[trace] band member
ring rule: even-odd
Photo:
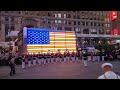
[[[56,63],[59,62],[59,53],[57,52],[55,56],[56,56]]]
[[[91,56],[90,52],[87,52],[87,57],[89,62],[91,60]]]
[[[83,52],[83,62],[85,67],[87,67],[87,52]]]
[[[76,60],[78,63],[79,59],[79,51],[77,51],[76,54]]]
[[[50,50],[48,50],[47,57],[47,62],[50,63],[50,57],[51,59],[50,54]]]
[[[64,53],[64,60],[65,64],[67,60],[66,56],[67,56],[66,50]]]
[[[41,54],[41,63],[44,63],[44,54]]]
[[[51,62],[53,65],[54,61],[54,53],[52,51],[51,58]]]
[[[75,52],[73,51],[71,56],[73,56],[71,58],[73,63],[75,60]]]
[[[31,67],[31,58],[33,57],[29,56],[28,59],[28,67]]]
[[[36,66],[36,58],[34,54],[33,59],[33,65]]]
[[[22,68],[25,69],[25,56],[23,54],[22,59]]]
[[[67,57],[66,57],[68,62],[70,62],[70,54],[68,50],[67,50],[66,54],[67,52]]]
[[[38,57],[38,64],[41,65],[42,61],[42,57],[40,53]]]
[[[44,65],[46,65],[47,58],[47,54],[44,53]]]
[[[60,51],[59,58],[61,64],[62,62],[62,60],[63,56],[61,52]]]

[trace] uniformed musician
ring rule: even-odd
[[[50,50],[48,50],[47,57],[47,62],[50,63],[50,57],[51,59],[50,54]]]
[[[102,51],[102,61],[104,61],[105,55],[105,51],[103,49]]]
[[[59,53],[60,55],[59,51],[55,53],[57,54],[55,55],[56,57],[56,63],[59,62]]]
[[[36,57],[34,53],[33,56],[33,66],[36,66]]]
[[[38,59],[38,64],[41,65],[42,61],[42,56],[43,55],[39,54]]]
[[[79,59],[79,51],[77,51],[76,54],[76,60],[78,63]]]
[[[60,63],[62,63],[63,56],[61,52],[60,51],[59,56]]]
[[[73,51],[71,57],[73,63],[75,60],[75,52]]]
[[[47,54],[44,53],[44,65],[46,65],[47,58]]]
[[[65,50],[64,55],[64,61],[66,64],[67,61],[67,57],[66,59],[67,54]]]
[[[53,65],[54,61],[54,53],[52,51],[51,58],[51,62]]]
[[[41,63],[44,63],[44,55],[45,54],[41,53]]]
[[[93,61],[96,61],[96,52],[94,50],[93,55]]]
[[[97,54],[97,60],[100,61],[100,51],[98,51]]]
[[[70,62],[70,54],[68,48],[67,50],[66,54],[67,52],[67,57],[66,57],[68,62]]]

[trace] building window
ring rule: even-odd
[[[97,34],[97,29],[91,29],[91,34]]]
[[[110,24],[108,24],[108,27],[110,27]]]
[[[78,21],[78,25],[80,25],[80,21]]]
[[[69,22],[69,25],[71,25],[71,22]]]
[[[58,20],[58,23],[61,23],[61,20]]]
[[[96,26],[96,23],[94,23],[94,26]]]
[[[5,11],[5,13],[8,13],[8,11]]]
[[[86,17],[86,21],[88,18],[89,17]]]
[[[93,20],[91,16],[90,20]]]
[[[103,23],[101,25],[103,28]]]
[[[83,34],[89,34],[89,29],[87,28],[88,29],[83,29]]]
[[[68,14],[68,18],[71,18],[71,16],[72,15]]]
[[[100,23],[98,23],[98,26],[100,26]]]
[[[9,17],[5,17],[5,21],[9,21]]]
[[[80,16],[77,16],[77,19],[80,19]]]
[[[48,13],[48,16],[51,16],[51,13]]]
[[[65,30],[71,31],[71,27],[65,27]]]
[[[97,19],[100,20],[100,18]]]
[[[11,27],[11,30],[15,30],[15,26],[13,24]]]
[[[82,16],[82,19],[84,19],[84,16]]]
[[[58,14],[58,17],[61,18],[61,14]]]
[[[14,21],[14,17],[11,17],[11,21]]]
[[[65,17],[63,18],[66,18],[66,14],[62,15]]]
[[[91,22],[91,26],[93,26],[93,22]]]
[[[85,23],[85,22],[82,23],[84,27]]]
[[[108,19],[107,19],[109,23],[110,21],[109,17]]]
[[[74,14],[73,18],[76,19],[76,16]]]
[[[54,17],[57,17],[57,14],[54,14]]]
[[[106,34],[110,34],[110,30],[106,30]]]
[[[104,29],[99,29],[99,34],[104,34]]]
[[[74,25],[76,25],[76,22],[74,22]]]
[[[105,27],[107,27],[107,24],[105,24]]]
[[[88,22],[86,22],[86,26],[88,26]]]
[[[57,20],[55,20],[55,23],[57,23]]]
[[[93,19],[96,20],[96,18]]]
[[[107,18],[105,18],[105,21],[107,21]]]

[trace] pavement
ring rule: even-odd
[[[88,62],[88,67],[84,67],[83,62],[81,59],[79,62],[70,62],[66,63],[62,62],[63,63],[57,63],[44,65],[38,66],[40,65],[33,66],[29,68],[27,64],[26,69],[22,69],[21,66],[22,65],[17,65],[16,68],[16,75],[12,76],[9,76],[10,69],[9,66],[0,66],[0,79],[96,79],[102,74],[103,74],[102,70],[101,69],[101,65],[106,62],[108,62],[112,63],[114,68],[113,67],[114,72],[119,73],[120,73],[120,61],[117,60],[113,61],[99,61],[91,62],[93,61]]]

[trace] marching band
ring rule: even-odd
[[[102,61],[104,61],[105,53],[103,52],[102,51],[101,55],[99,51],[95,52],[89,51],[85,50],[87,51],[76,51],[78,52],[72,51],[71,54],[67,48],[64,52],[64,53],[63,55],[59,49],[58,52],[54,53],[49,50],[48,51],[47,53],[30,54],[26,55],[22,55],[22,68],[25,69],[26,62],[27,64],[28,62],[28,67],[31,67],[32,65],[35,66],[38,64],[38,65],[42,65],[43,63],[43,65],[50,64],[50,63],[54,64],[54,62],[58,63],[58,62],[62,63],[63,62],[67,63],[68,62],[72,62],[70,61],[75,62],[73,61],[80,62],[78,61],[82,59],[83,61],[84,66],[86,67],[88,62],[86,61],[92,61],[90,60],[95,61],[100,61],[100,56],[102,57]],[[26,61],[27,59],[27,63]]]

